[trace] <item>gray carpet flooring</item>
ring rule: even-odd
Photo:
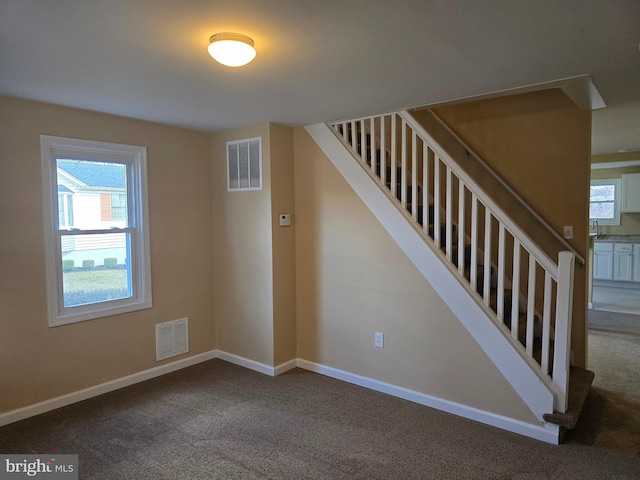
[[[640,315],[633,315],[599,311],[589,311],[589,369],[595,372],[595,377],[591,391],[586,402],[577,428],[569,433],[567,441],[602,447],[632,454],[640,457]]]
[[[579,438],[559,446],[550,445],[330,378],[298,369],[273,378],[218,360],[214,360],[0,428],[0,451],[4,453],[79,453],[80,479],[466,479],[640,479],[640,457],[610,448],[581,444]]]

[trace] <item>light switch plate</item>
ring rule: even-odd
[[[564,226],[564,230],[563,231],[565,240],[566,239],[573,239],[573,226]]]

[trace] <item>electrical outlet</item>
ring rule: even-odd
[[[375,347],[379,348],[383,348],[384,344],[384,334],[380,332],[375,332],[375,339],[374,343]]]
[[[573,239],[573,226],[564,226],[564,231],[563,229],[565,239]]]

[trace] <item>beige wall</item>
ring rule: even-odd
[[[214,287],[217,349],[269,365],[273,365],[274,352],[273,345],[273,283],[271,193],[271,154],[269,123],[211,134],[213,198],[215,282]],[[227,192],[226,175],[226,141],[262,137],[262,191],[251,191]]]
[[[600,226],[600,233],[618,235],[623,234],[640,235],[640,213],[620,213],[620,226]],[[640,173],[640,166],[631,166],[631,167],[595,169],[591,170],[591,179],[621,179],[622,174],[635,173]],[[604,155],[596,155],[591,157],[591,163],[604,163],[630,161],[634,160],[636,161],[640,160],[640,152],[628,152],[623,153]]]
[[[294,134],[295,209],[296,221],[296,297],[298,356],[303,359],[528,422],[538,423],[523,402],[453,314],[344,180],[304,129],[296,128]],[[375,331],[384,332],[384,349],[374,348]]]
[[[588,260],[588,198],[590,167],[591,112],[579,109],[559,90],[548,90],[438,108],[436,112],[447,124],[551,225],[561,235],[565,225],[573,225],[574,239],[569,241],[573,248]],[[575,365],[584,366],[586,361],[587,267],[576,267],[575,273],[572,340]]]
[[[170,361],[211,350],[215,347],[212,286],[213,274],[209,135],[197,132],[103,114],[5,97],[0,97],[0,320],[0,412],[5,412],[148,369]],[[147,146],[153,308],[136,312],[52,328],[47,327],[40,159],[40,134]],[[155,361],[155,323],[189,317],[190,353],[159,363]]]
[[[296,358],[295,317],[295,226],[279,227],[279,213],[294,213],[292,128],[266,123],[212,134],[212,179],[215,234],[214,253],[216,272],[214,292],[216,318],[217,346],[220,350],[271,366],[275,366]],[[262,191],[226,192],[226,141],[262,137]]]
[[[270,127],[271,145],[271,195],[273,246],[273,294],[274,310],[273,314],[274,328],[274,365],[278,365],[297,357],[296,339],[295,262],[295,230],[294,199],[293,146],[293,128],[271,123]],[[288,227],[279,227],[279,213],[289,213],[292,217],[292,225]]]

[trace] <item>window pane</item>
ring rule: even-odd
[[[73,210],[71,214],[73,218],[75,228],[86,229],[106,229],[114,227],[122,228],[127,227],[126,202],[127,189],[126,182],[126,165],[118,163],[107,163],[92,161],[64,159],[57,159],[57,175],[58,191],[68,191],[73,193]],[[112,208],[113,197],[121,197],[118,210],[114,212]],[[124,216],[123,213],[122,204],[124,204]],[[118,213],[115,218],[112,213]]]
[[[131,282],[131,266],[127,255],[130,233],[107,233],[95,235],[62,235],[62,247],[63,285],[64,307],[83,305],[131,297],[132,293]]]
[[[604,202],[602,203],[590,203],[590,209],[589,218],[596,219],[600,218],[605,219],[613,219],[615,215],[614,202]]]
[[[615,185],[592,185],[590,188],[590,202],[614,201],[615,197]]]

